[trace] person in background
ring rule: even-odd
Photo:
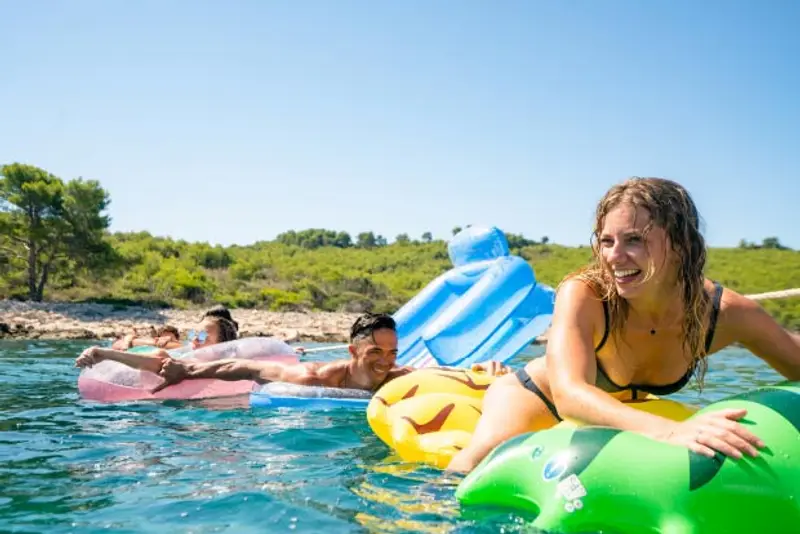
[[[368,313],[357,318],[350,330],[349,358],[328,362],[304,362],[291,364],[279,362],[238,359],[226,359],[210,362],[196,362],[172,359],[166,353],[136,354],[123,353],[92,346],[76,358],[75,367],[88,367],[106,359],[110,359],[138,369],[143,369],[159,374],[165,381],[152,391],[154,392],[187,379],[251,380],[261,384],[275,381],[302,385],[358,389],[375,391],[388,381],[411,372],[414,368],[396,365],[398,342],[395,320],[389,315]],[[492,362],[473,365],[473,370],[480,370],[495,375],[505,374],[510,370],[500,362]]]
[[[193,350],[200,347],[219,342],[237,339],[239,325],[233,318],[229,309],[221,305],[216,305],[203,313],[200,324],[187,332],[186,342],[190,343]],[[167,350],[182,348],[185,344],[180,341],[179,331],[175,326],[167,325],[157,330],[151,326],[151,336],[140,336],[135,332],[113,341],[111,348],[120,351],[125,351],[136,346],[150,346]],[[304,346],[293,347],[296,353],[305,354]],[[215,341],[217,332],[221,330],[222,341]],[[215,334],[211,335],[212,330]]]
[[[222,306],[215,306],[204,313],[198,325],[187,333],[187,340],[193,350],[195,350],[212,345],[238,339],[238,323],[234,321],[228,309]],[[96,350],[106,355],[104,359],[110,359],[121,363],[153,372],[158,372],[153,366],[154,360],[142,359],[138,356],[151,356],[160,361],[165,358],[172,359],[166,349],[177,348],[185,345],[172,343],[173,347],[168,344],[166,348],[161,348],[153,345],[156,350],[146,355],[126,352],[129,347],[121,349],[113,345],[110,349],[98,347],[92,347],[86,350]],[[137,367],[140,363],[144,367]]]
[[[178,329],[170,324],[157,329],[151,327],[151,336],[140,336],[135,332],[118,339],[112,343],[112,348],[121,351],[128,350],[133,347],[142,346],[149,346],[166,349],[174,349],[182,346],[180,339],[180,333]]]
[[[205,312],[202,318],[215,317],[229,321],[235,326],[238,333],[238,323],[233,319],[229,309],[221,305],[217,305]],[[293,348],[296,353],[305,354],[305,349],[301,345]],[[194,331],[190,331],[190,336],[193,336]]]

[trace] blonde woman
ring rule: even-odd
[[[567,277],[559,288],[545,356],[532,361],[516,373],[498,379],[487,391],[481,416],[469,445],[453,458],[448,470],[470,472],[495,446],[516,435],[553,426],[564,417],[643,434],[657,440],[685,446],[698,453],[713,456],[716,451],[737,458],[744,454],[755,456],[764,444],[739,422],[746,410],[722,410],[679,423],[626,406],[622,401],[634,399],[649,392],[664,396],[681,390],[693,377],[702,385],[708,356],[735,343],[741,344],[789,380],[800,380],[800,337],[785,330],[755,302],[705,277],[706,247],[696,206],[687,191],[676,182],[655,178],[633,178],[611,188],[597,206],[593,242],[593,260],[590,265]]]

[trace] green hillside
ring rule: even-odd
[[[146,233],[108,235],[108,241],[118,256],[117,262],[102,273],[64,270],[54,274],[45,293],[48,300],[104,300],[181,307],[205,306],[213,302],[235,307],[255,307],[276,310],[395,310],[437,276],[451,267],[445,241],[405,242],[367,246],[340,246],[289,245],[279,241],[258,243],[249,246],[213,247],[203,243],[190,243],[152,236]],[[712,249],[709,254],[709,276],[744,294],[800,287],[800,253],[793,250],[739,248],[735,249]],[[590,256],[589,247],[573,248],[550,244],[530,244],[513,249],[534,267],[538,280],[554,286],[569,272],[584,264]],[[764,302],[765,306],[785,325],[800,329],[800,298]],[[26,296],[25,272],[19,269],[0,281],[0,297]]]
[[[445,241],[434,240],[428,231],[417,240],[401,233],[389,245],[386,238],[365,230],[353,238],[346,232],[318,229],[285,232],[272,241],[245,246],[220,247],[156,237],[146,233],[109,233],[110,217],[107,212],[111,199],[98,181],[78,178],[65,181],[36,166],[15,163],[0,167],[0,298],[79,301],[94,300],[179,307],[202,306],[220,302],[231,307],[255,307],[275,310],[394,311],[450,266]],[[776,237],[768,237],[758,245],[742,241],[739,248],[710,250],[708,275],[745,294],[800,287],[800,252],[784,248]],[[548,243],[546,236],[536,241],[520,235],[507,234],[510,248],[532,264],[540,281],[553,286],[591,257],[589,247],[570,248]],[[800,329],[800,298],[765,302],[765,306],[785,325]]]

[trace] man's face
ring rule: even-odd
[[[398,351],[398,340],[396,332],[390,329],[379,329],[374,331],[371,337],[358,339],[350,348],[350,352],[358,370],[366,374],[377,383],[383,382],[390,371],[394,368]]]

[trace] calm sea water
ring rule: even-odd
[[[509,512],[461,511],[453,497],[454,482],[445,480],[437,470],[402,463],[371,431],[362,413],[283,411],[248,408],[244,399],[197,402],[145,402],[108,405],[80,401],[76,388],[78,372],[73,366],[74,357],[89,344],[72,342],[0,341],[0,532],[167,532],[174,533],[239,532],[426,532],[430,533],[483,532],[521,532],[527,518]],[[739,391],[779,380],[780,376],[744,350],[732,349],[713,356],[704,395],[689,390],[673,398],[703,405]],[[341,352],[313,354],[314,359],[328,360],[343,356]],[[515,366],[539,353],[531,353],[512,362]]]

